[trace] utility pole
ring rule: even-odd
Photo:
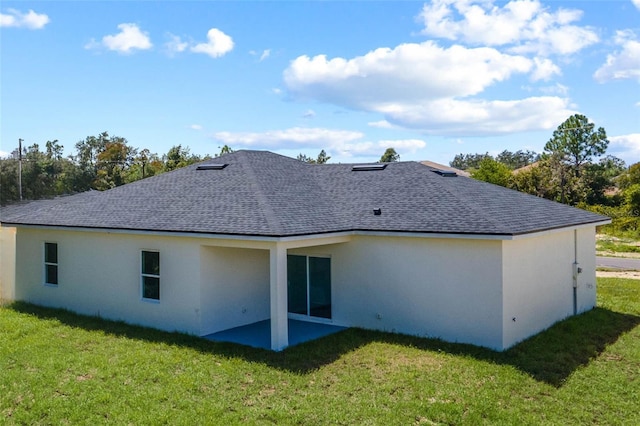
[[[21,202],[23,200],[22,193],[22,145],[23,139],[19,138],[19,147],[18,151],[19,167],[18,183],[19,189],[19,198]]]

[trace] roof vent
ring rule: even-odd
[[[196,170],[221,170],[228,166],[228,164],[207,164],[203,165],[197,166]]]
[[[379,216],[381,215],[381,209],[379,208],[374,208],[373,211],[374,215]]]
[[[433,172],[443,177],[456,177],[457,175],[457,173],[453,171],[442,170],[438,169],[432,169]]]
[[[351,170],[354,171],[371,171],[384,170],[387,166],[387,164],[382,163],[379,163],[375,164],[371,164],[353,165]]]

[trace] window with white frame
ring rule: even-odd
[[[44,283],[48,285],[58,285],[58,248],[56,243],[44,242]]]
[[[160,298],[160,259],[159,252],[155,251],[142,251],[141,283],[142,299],[159,300]]]

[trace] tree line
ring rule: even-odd
[[[609,142],[604,128],[595,126],[585,115],[575,114],[563,122],[553,133],[552,137],[547,141],[541,154],[530,151],[504,151],[495,157],[488,154],[459,154],[450,162],[451,166],[470,172],[472,178],[511,188],[519,191],[604,214],[613,218],[613,224],[608,226],[608,230],[618,233],[628,233],[635,237],[640,236],[640,163],[633,164],[628,169],[622,159],[606,154]]]
[[[64,146],[57,140],[47,141],[42,148],[37,142],[22,148],[22,152],[14,151],[11,158],[0,158],[0,204],[3,205],[21,200],[33,200],[83,192],[89,190],[105,190],[169,171],[212,158],[209,154],[202,156],[190,152],[190,148],[180,145],[175,145],[165,154],[159,155],[147,149],[140,149],[133,146],[123,137],[112,135],[105,131],[95,136],[89,136],[77,142],[71,155],[64,156]],[[316,158],[310,157],[300,153],[297,159],[308,163],[323,164],[332,158],[322,149]],[[381,157],[380,162],[399,161],[400,157],[393,148],[388,148]],[[224,145],[215,157],[234,151],[229,146]]]
[[[188,147],[180,145],[173,146],[166,154],[160,155],[153,153],[148,149],[139,149],[130,145],[126,138],[110,135],[105,131],[96,136],[89,136],[75,144],[74,154],[64,157],[63,152],[64,148],[58,140],[48,141],[42,147],[37,143],[24,147],[21,153],[14,151],[12,158],[0,159],[0,204],[5,204],[17,201],[21,198],[19,180],[19,157],[22,157],[22,198],[32,200],[93,190],[104,190],[169,171],[210,158],[208,155],[202,156],[191,153]],[[221,149],[221,154],[233,151],[226,145]]]

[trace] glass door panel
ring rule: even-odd
[[[331,318],[331,265],[330,258],[309,257],[309,306],[310,310],[309,315],[322,318]]]
[[[288,281],[287,285],[288,301],[288,312],[297,314],[308,315],[307,278],[307,260],[306,256],[287,255],[287,267]]]

